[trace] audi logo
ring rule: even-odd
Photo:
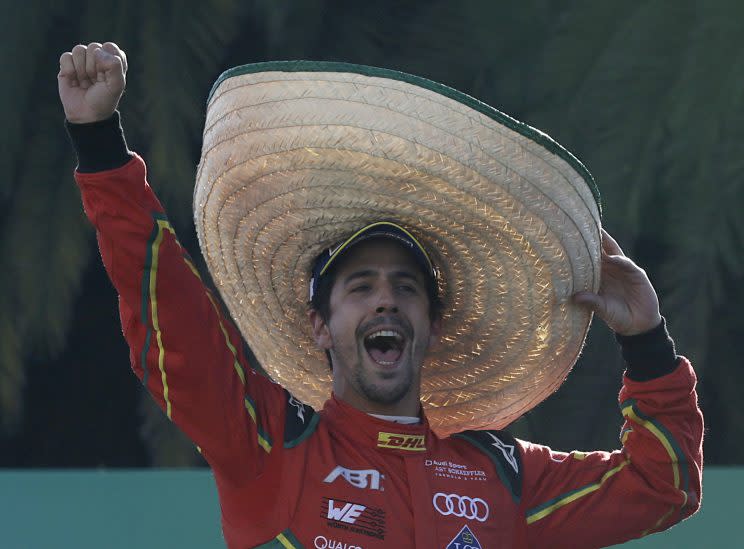
[[[489,506],[482,498],[473,498],[456,494],[447,494],[439,492],[435,494],[433,498],[433,505],[438,512],[443,515],[452,515],[456,517],[483,522],[489,517]]]

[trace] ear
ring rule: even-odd
[[[313,334],[317,347],[322,350],[330,350],[332,347],[332,338],[328,327],[319,312],[315,309],[310,309],[307,314],[312,326]]]
[[[439,316],[431,322],[428,349],[431,350],[437,349],[440,343],[440,339],[442,328],[442,321],[440,316]]]

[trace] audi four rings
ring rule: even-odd
[[[447,494],[439,492],[434,495],[433,504],[436,510],[443,515],[452,515],[456,517],[483,522],[489,517],[489,506],[482,498],[473,498],[456,494]]]

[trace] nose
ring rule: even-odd
[[[378,314],[389,312],[398,313],[398,307],[396,303],[392,286],[389,284],[382,284],[379,289],[377,306],[375,310]]]

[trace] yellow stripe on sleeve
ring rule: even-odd
[[[167,230],[175,235],[174,231],[167,220],[157,219],[158,231],[157,235],[152,244],[152,257],[149,280],[149,295],[153,329],[155,332],[155,337],[158,347],[158,366],[161,376],[161,380],[163,387],[163,396],[166,407],[166,415],[170,420],[172,417],[172,407],[169,397],[169,390],[165,365],[165,349],[162,342],[162,333],[159,324],[157,294],[157,278],[159,263],[159,249],[163,239],[163,231]]]
[[[671,461],[675,488],[679,489],[680,485],[680,475],[678,457],[670,441],[659,429],[654,423],[647,419],[639,417],[634,409],[632,403],[622,408],[622,415],[643,426],[655,436],[660,442],[669,456]]]
[[[220,316],[218,307],[211,294],[207,292],[207,296],[211,303],[219,320],[219,325],[226,344],[233,356],[233,366],[243,385],[246,384],[245,373],[237,357],[237,350],[231,342],[229,336]]]
[[[552,500],[540,506],[535,508],[527,513],[527,524],[531,524],[549,515],[558,509],[600,489],[604,483],[631,462],[627,460],[606,472],[598,482],[591,484],[568,493]]]
[[[286,537],[283,533],[280,533],[276,538],[285,548],[290,549],[296,549],[296,548]]]
[[[165,231],[169,231],[175,236],[175,232],[167,219],[156,218],[158,230],[151,246],[151,263],[149,275],[149,297],[153,328],[158,348],[158,367],[160,371],[167,418],[172,419],[172,406],[169,396],[169,390],[165,362],[165,350],[162,340],[162,334],[159,323],[157,293],[157,279],[159,263],[159,253]],[[230,340],[229,336],[219,313],[219,308],[212,295],[207,290],[206,294],[211,303],[218,318],[219,326],[225,342],[233,357],[233,367],[244,387],[246,383],[246,374],[238,359],[238,354],[237,350]],[[270,440],[262,431],[257,417],[256,410],[247,398],[244,406],[257,427],[258,443],[266,452],[270,452],[272,447]],[[193,274],[201,280],[199,273],[191,261],[184,255],[184,261]]]

